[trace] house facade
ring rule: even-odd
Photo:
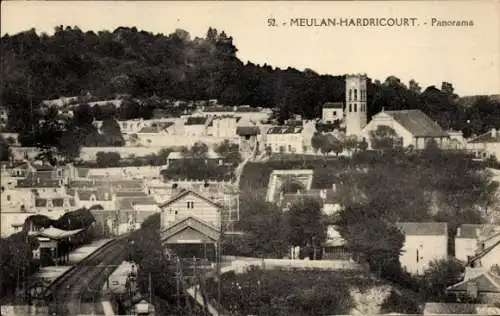
[[[197,192],[190,190],[185,190],[174,196],[168,201],[160,205],[161,213],[161,227],[166,228],[175,222],[184,219],[182,218],[192,217],[200,219],[202,221],[207,223],[216,228],[220,229],[221,225],[221,206],[203,195]]]
[[[323,105],[322,112],[322,121],[326,123],[332,123],[339,120],[339,121],[344,119],[344,104],[341,102],[328,102]]]
[[[483,240],[487,245],[490,238],[489,233],[495,233],[499,228],[498,226],[478,224],[464,224],[457,228],[457,233],[455,237],[455,257],[459,260],[466,263],[470,261],[477,253],[479,251],[481,251]]]
[[[311,140],[316,130],[315,127],[315,122],[310,121],[306,121],[301,125],[294,125],[274,126],[268,129],[265,135],[265,147],[270,148],[271,152],[278,153],[282,153],[301,154],[310,151],[311,147]]]
[[[448,230],[447,223],[427,222],[429,223],[419,222],[401,222],[396,225],[401,230],[405,237],[405,241],[400,258],[400,263],[405,270],[412,274],[422,275],[428,267],[430,262],[434,260],[439,260],[448,258]]]
[[[500,161],[500,130],[493,128],[491,131],[474,138],[468,142],[466,146],[468,151],[473,152],[477,157],[481,158],[486,159],[493,157]]]

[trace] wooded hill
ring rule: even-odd
[[[191,38],[188,32],[179,29],[168,35],[156,34],[122,26],[113,31],[84,32],[77,27],[57,26],[54,35],[37,34],[35,29],[13,35],[6,35],[1,38],[2,59],[2,76],[1,89],[2,105],[9,106],[12,111],[11,125],[21,119],[27,125],[30,116],[25,114],[32,109],[29,101],[31,95],[35,109],[41,100],[68,96],[83,95],[89,92],[93,95],[103,99],[124,93],[141,98],[155,95],[161,98],[188,100],[218,99],[220,103],[227,105],[247,105],[279,108],[279,119],[286,119],[292,113],[308,118],[319,117],[323,103],[327,101],[343,101],[345,96],[344,76],[319,75],[310,69],[299,71],[293,68],[281,69],[266,65],[245,64],[236,57],[237,49],[234,45],[231,36],[210,27],[204,38]],[[444,127],[463,130],[466,135],[483,133],[500,122],[500,101],[483,97],[476,100],[471,108],[460,106],[451,84],[444,83],[441,89],[432,86],[422,90],[414,79],[407,86],[394,76],[389,76],[384,82],[370,81],[368,87],[368,116],[380,111],[383,106],[387,110],[408,109],[421,109]]]

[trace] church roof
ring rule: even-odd
[[[449,135],[439,126],[437,122],[432,121],[426,114],[419,110],[400,110],[398,111],[384,111],[383,113],[390,116],[407,130],[414,136],[421,137],[445,137]]]

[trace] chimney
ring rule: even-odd
[[[332,189],[335,193],[336,191],[336,185],[334,182],[332,185]]]
[[[459,226],[457,229],[456,237],[460,237],[461,235],[461,229]]]
[[[491,131],[491,136],[492,138],[496,138],[497,136],[497,132],[496,128],[492,128]]]

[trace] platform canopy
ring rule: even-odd
[[[56,228],[52,227],[50,227],[42,230],[33,234],[34,236],[41,237],[50,238],[48,239],[57,240],[67,238],[75,235],[79,233],[85,229],[68,230],[64,230]]]

